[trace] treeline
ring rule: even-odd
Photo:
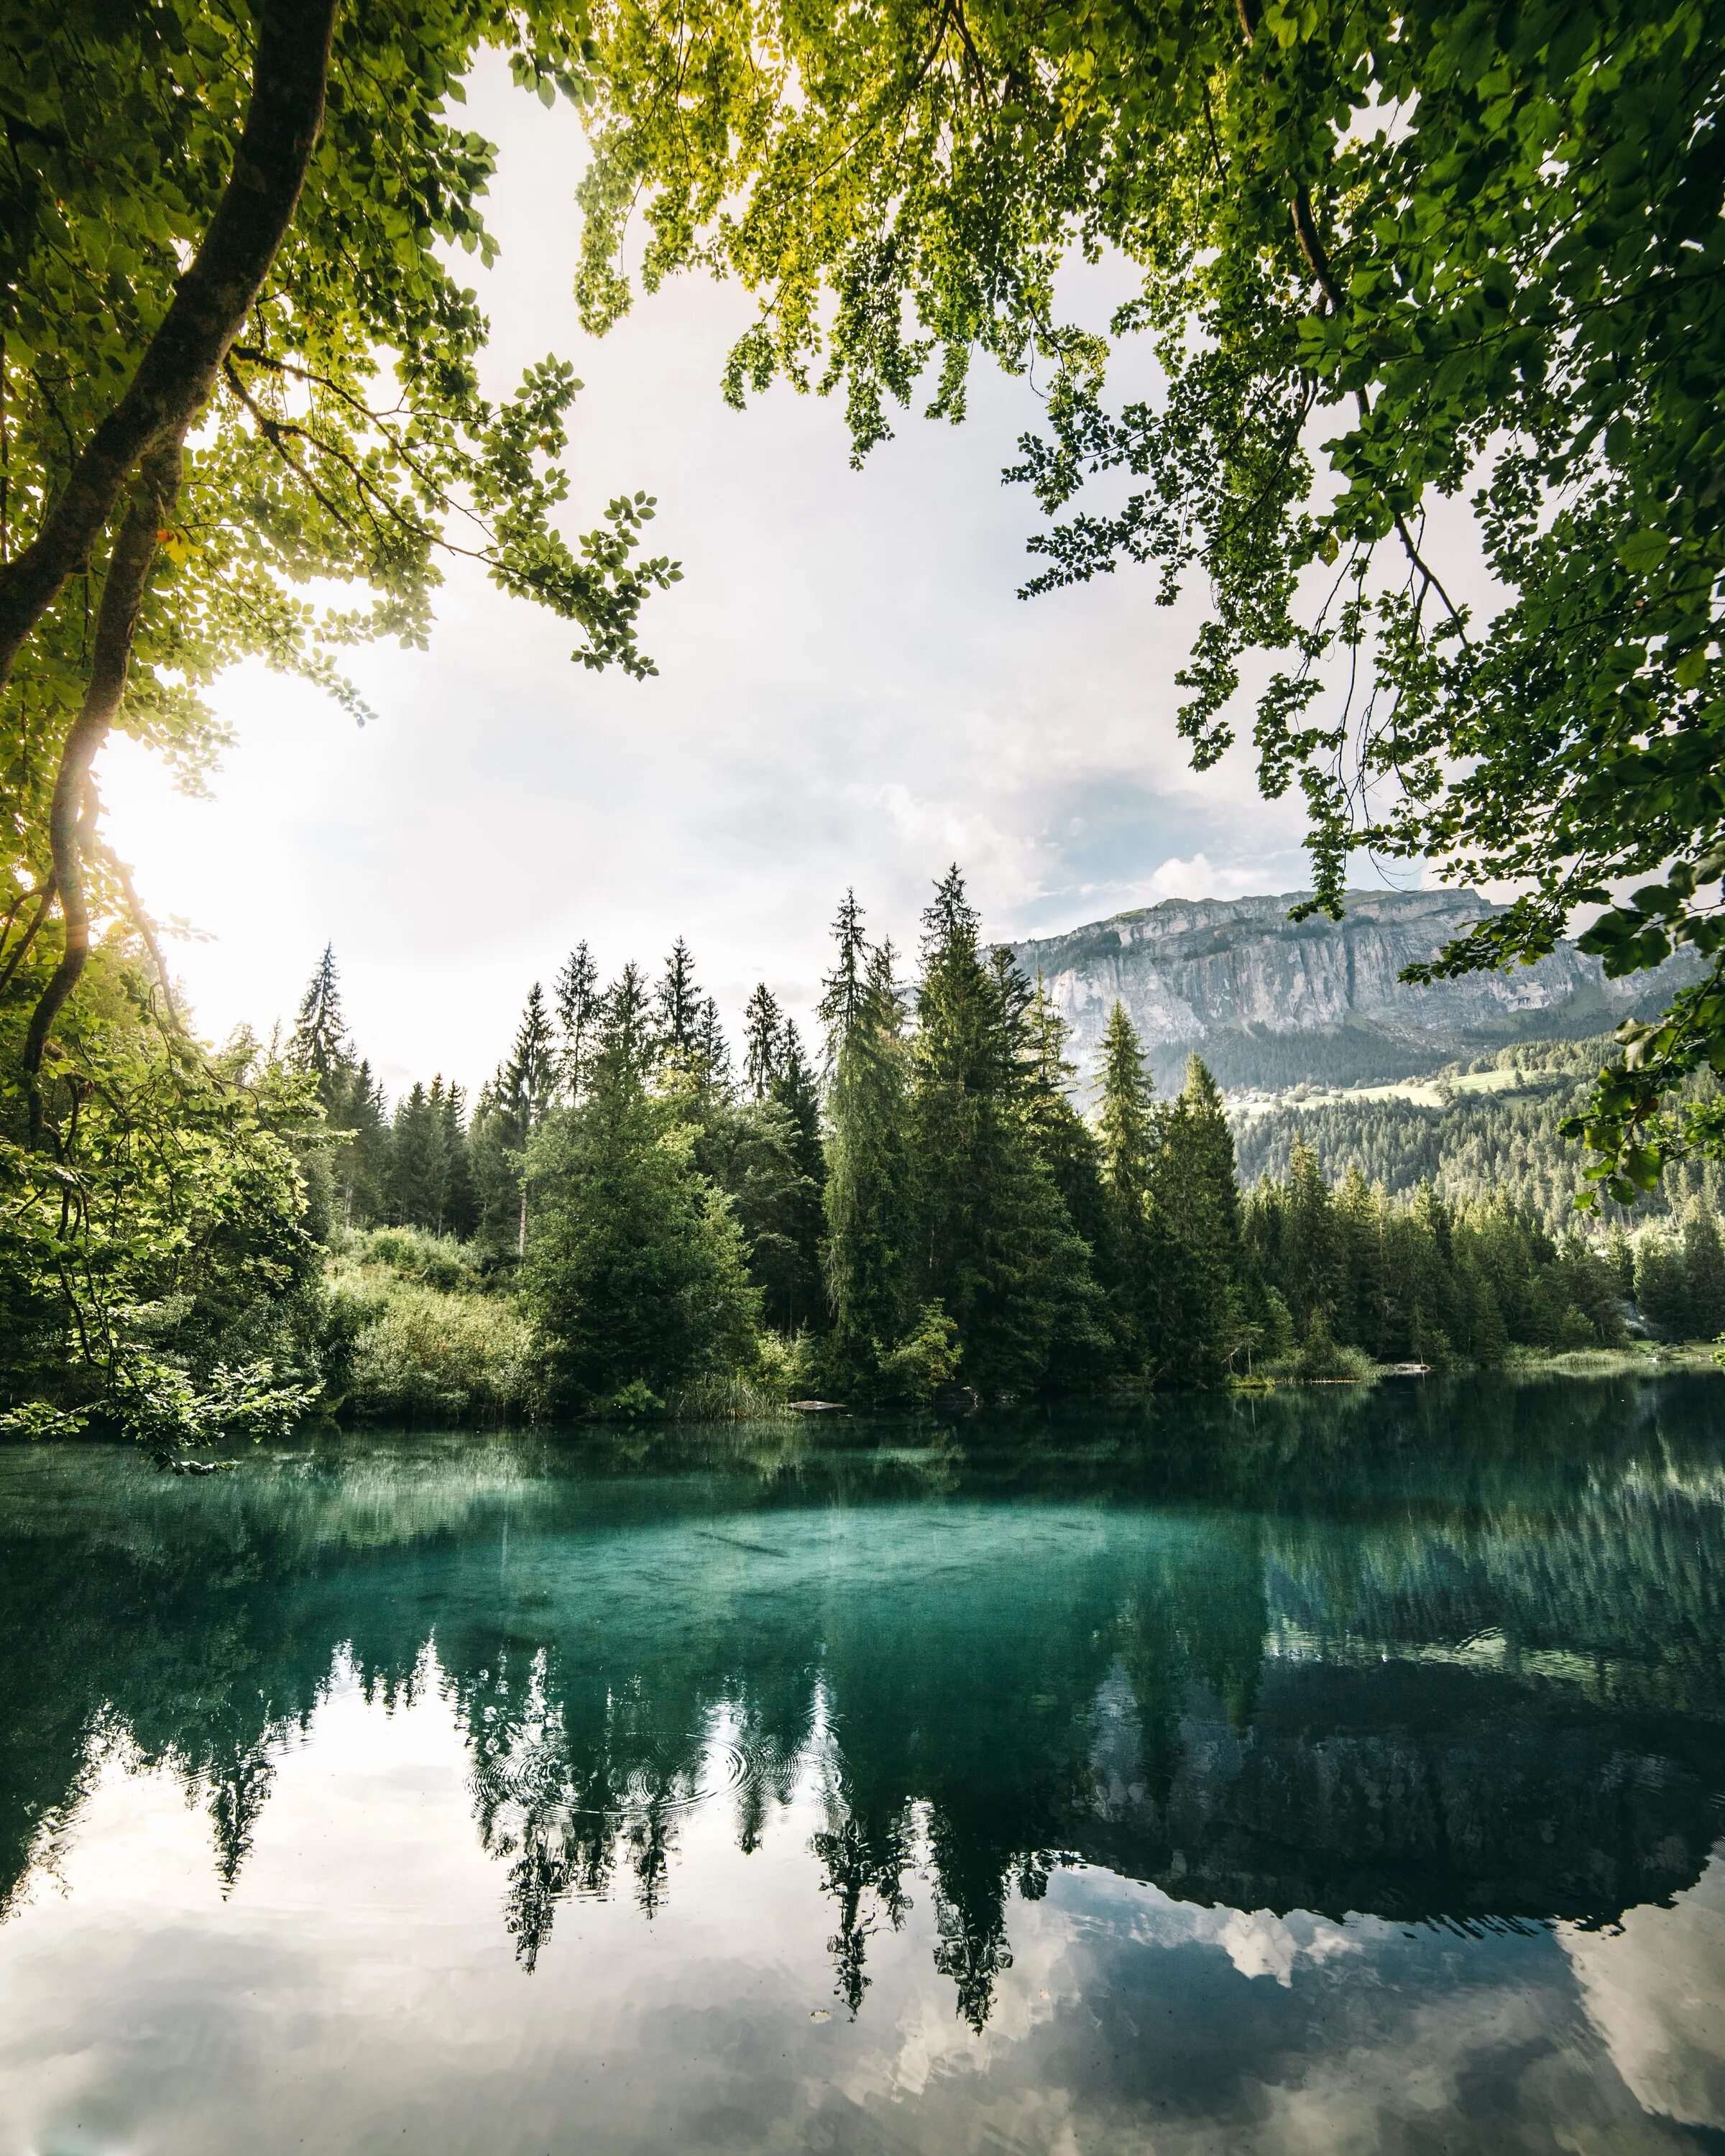
[[[751,998],[736,1058],[680,940],[655,983],[632,964],[603,988],[584,944],[567,961],[549,998],[533,989],[511,1052],[472,1105],[440,1079],[411,1090],[390,1119],[369,1066],[349,1046],[327,953],[302,1005],[289,1055],[316,1078],[331,1132],[312,1169],[326,1229],[414,1227],[467,1240],[483,1278],[513,1288],[542,1347],[546,1399],[562,1409],[661,1401],[699,1383],[784,1377],[845,1399],[902,1403],[958,1384],[989,1399],[1132,1378],[1202,1382],[1227,1368],[1250,1317],[1233,1146],[1219,1091],[1196,1060],[1178,1098],[1158,1104],[1132,1029],[1119,1017],[1096,1117],[1075,1106],[1063,1021],[1002,950],[988,949],[956,869],[937,886],[911,983],[890,943],[870,943],[854,897],[840,908],[820,1010],[819,1067],[763,983]]]
[[[680,939],[653,983],[632,964],[603,988],[586,945],[575,951],[547,997],[534,988],[511,1050],[466,1116],[461,1094],[439,1080],[412,1088],[390,1120],[367,1067],[347,1046],[328,954],[302,1006],[291,1055],[317,1074],[336,1135],[320,1166],[324,1212],[353,1229],[380,1222],[464,1239],[463,1275],[435,1285],[424,1248],[384,1242],[432,1293],[463,1284],[506,1291],[531,1330],[543,1404],[563,1412],[719,1399],[726,1384],[804,1388],[850,1401],[909,1404],[957,1387],[988,1400],[1128,1383],[1206,1383],[1257,1370],[1343,1375],[1371,1360],[1497,1363],[1514,1346],[1553,1350],[1620,1344],[1633,1322],[1683,1338],[1725,1331],[1725,1268],[1712,1212],[1692,1204],[1676,1239],[1559,1234],[1511,1188],[1459,1201],[1428,1178],[1405,1194],[1352,1166],[1337,1188],[1306,1143],[1241,1198],[1235,1137],[1212,1074],[1194,1057],[1174,1098],[1158,1097],[1126,1013],[1115,1009],[1091,1097],[1080,1100],[1060,1014],[1004,949],[988,949],[956,869],[936,887],[911,981],[890,943],[871,943],[854,896],[839,908],[814,1056],[763,983],[750,998],[737,1059]],[[459,1323],[454,1306],[426,1306],[422,1332]],[[399,1378],[381,1386],[386,1406],[412,1404]]]
[[[472,1101],[441,1078],[413,1087],[393,1107],[347,1034],[332,956],[325,953],[285,1042],[199,1051],[123,952],[102,961],[114,992],[80,1021],[80,1055],[48,1095],[47,1146],[0,1147],[12,1203],[0,1216],[0,1405],[35,1435],[105,1417],[167,1455],[220,1429],[277,1427],[312,1403],[382,1420],[607,1413],[733,1413],[802,1394],[883,1405],[1217,1383],[1248,1374],[1350,1375],[1374,1360],[1493,1363],[1513,1349],[1612,1346],[1630,1329],[1705,1340],[1725,1332],[1725,1262],[1707,1191],[1636,1233],[1581,1234],[1486,1163],[1466,1195],[1430,1173],[1409,1188],[1296,1139],[1244,1195],[1224,1097],[1196,1056],[1172,1098],[1158,1093],[1126,1013],[1114,1010],[1094,1081],[1078,1087],[1058,1011],[1004,950],[987,947],[956,869],[937,886],[913,967],[869,935],[854,897],[839,907],[813,1042],[757,987],[733,1047],[680,940],[655,978],[632,963],[603,984],[585,945],[528,1002],[510,1050]]]
[[[1713,1339],[1725,1332],[1725,1255],[1715,1214],[1692,1202],[1675,1235],[1651,1228],[1632,1241],[1620,1224],[1606,1236],[1553,1235],[1537,1210],[1505,1193],[1457,1204],[1429,1181],[1405,1199],[1393,1197],[1353,1164],[1332,1187],[1312,1146],[1296,1139],[1285,1177],[1260,1179],[1245,1206],[1245,1240],[1254,1271],[1263,1285],[1274,1348],[1316,1365],[1328,1342],[1384,1361],[1413,1359],[1441,1365],[1460,1358],[1487,1368],[1501,1363],[1512,1346],[1563,1352],[1625,1343],[1630,1322],[1671,1340]]]

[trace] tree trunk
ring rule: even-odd
[[[65,931],[61,956],[32,1014],[22,1061],[29,1089],[32,1142],[39,1139],[41,1126],[40,1068],[49,1034],[85,969],[90,947],[90,918],[83,876],[87,819],[94,820],[89,780],[93,762],[107,737],[123,697],[136,625],[164,521],[171,515],[180,480],[181,443],[178,435],[151,449],[136,482],[109,562],[96,623],[93,664],[85,700],[64,743],[49,819],[54,881]]]
[[[69,576],[84,567],[136,465],[158,443],[181,441],[214,385],[220,363],[256,300],[295,213],[322,121],[336,0],[264,0],[259,15],[252,99],[232,172],[204,239],[124,394],[90,438],[33,542],[0,568],[0,690],[5,686],[22,647]]]

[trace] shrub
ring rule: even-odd
[[[533,1396],[534,1348],[531,1328],[514,1303],[502,1296],[442,1290],[418,1281],[384,1274],[347,1291],[362,1314],[347,1351],[346,1407],[364,1419],[495,1419],[526,1409]]]

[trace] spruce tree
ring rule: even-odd
[[[596,965],[585,940],[578,944],[557,974],[554,992],[558,1034],[557,1052],[559,1075],[563,1091],[571,1102],[578,1102],[585,1092],[590,1064],[593,1055],[600,1002]]]
[[[352,1061],[332,945],[326,945],[300,1002],[289,1047],[289,1060],[293,1068],[316,1075],[326,1110],[331,1104],[325,1091]]]
[[[866,1395],[878,1385],[884,1366],[911,1323],[911,1244],[914,1230],[906,1131],[908,1083],[903,998],[894,978],[895,955],[889,942],[864,957],[860,978],[853,983],[858,912],[849,900],[839,919],[839,963],[824,1001],[830,1081],[824,1197],[826,1282],[831,1322],[826,1364],[834,1389]]]
[[[704,1001],[696,978],[693,957],[685,939],[679,935],[669,955],[654,998],[654,1014],[660,1054],[666,1061],[685,1066],[692,1061],[698,1047]]]
[[[655,1398],[690,1380],[751,1365],[760,1312],[759,1296],[747,1278],[745,1247],[729,1203],[696,1165],[696,1132],[670,1101],[647,1091],[632,1018],[603,1036],[592,1070],[588,1097],[580,1108],[553,1116],[536,1132],[530,1154],[536,1224],[522,1272],[524,1297],[547,1348],[552,1400],[573,1412],[630,1398],[629,1387],[644,1385]]]
[[[434,1105],[423,1083],[416,1081],[398,1106],[393,1123],[392,1158],[388,1190],[389,1218],[398,1224],[436,1229],[439,1224],[443,1206],[444,1178],[444,1145],[440,1098]]]
[[[1206,1065],[1194,1054],[1189,1062],[1185,1086],[1169,1107],[1152,1179],[1152,1213],[1158,1229],[1163,1270],[1158,1358],[1171,1372],[1190,1378],[1213,1379],[1227,1366],[1246,1315],[1240,1206],[1234,1142],[1221,1095]]]
[[[659,1051],[649,993],[637,965],[629,961],[600,999],[595,1032],[595,1064],[603,1060],[617,1071],[628,1073],[643,1085]]]
[[[748,1098],[757,1101],[768,1099],[783,1065],[785,1024],[780,1008],[765,982],[757,983],[747,1004],[744,1015],[745,1091]]]
[[[998,969],[981,956],[978,920],[956,865],[940,881],[924,916],[923,963],[911,1058],[911,1136],[917,1214],[917,1301],[940,1306],[957,1327],[967,1380],[986,1397],[1021,1394],[1045,1382],[1057,1348],[1065,1369],[1096,1361],[1106,1347],[1088,1249],[1074,1228],[1052,1174],[1038,1152],[1026,1075],[1028,986],[1012,968]]]
[[[798,1199],[790,1234],[795,1252],[795,1298],[786,1329],[804,1323],[818,1330],[824,1324],[826,1312],[821,1268],[821,1250],[824,1224],[825,1150],[822,1132],[819,1089],[794,1021],[786,1020],[781,1034],[780,1065],[771,1081],[770,1099],[788,1120],[791,1158],[798,1173]]]
[[[442,1229],[465,1241],[475,1234],[478,1223],[478,1202],[466,1122],[464,1089],[452,1083],[444,1091],[440,1104],[444,1171],[444,1206],[439,1224]]]
[[[862,1009],[868,975],[869,952],[864,932],[864,914],[853,890],[848,890],[835,916],[832,932],[837,948],[833,971],[824,979],[824,991],[818,1014],[824,1028],[829,1072],[833,1070],[845,1034]]]
[[[1687,1291],[1687,1327],[1691,1337],[1717,1341],[1725,1332],[1725,1256],[1716,1219],[1698,1204],[1692,1202],[1685,1218],[1682,1236],[1682,1252]]]
[[[1158,1261],[1157,1226],[1151,1208],[1152,1182],[1161,1144],[1160,1122],[1141,1044],[1122,1003],[1115,1002],[1105,1031],[1097,1081],[1096,1136],[1101,1173],[1110,1213],[1108,1287],[1118,1333],[1129,1368],[1148,1375],[1159,1345],[1161,1265]]]

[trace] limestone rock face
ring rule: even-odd
[[[1194,1048],[1207,1056],[1224,1086],[1276,1087],[1308,1080],[1341,1084],[1379,1081],[1435,1069],[1455,1057],[1522,1039],[1578,1037],[1607,1030],[1649,1001],[1649,976],[1607,982],[1599,963],[1566,942],[1539,965],[1420,987],[1402,984],[1398,975],[1497,907],[1463,891],[1350,894],[1344,919],[1288,920],[1301,893],[1227,901],[1172,901],[1014,947],[1019,965],[1045,984],[1073,1029],[1073,1050],[1082,1067],[1092,1063],[1114,1001],[1126,1005],[1162,1081]],[[1656,995],[1661,1000],[1672,984],[1661,978]]]

